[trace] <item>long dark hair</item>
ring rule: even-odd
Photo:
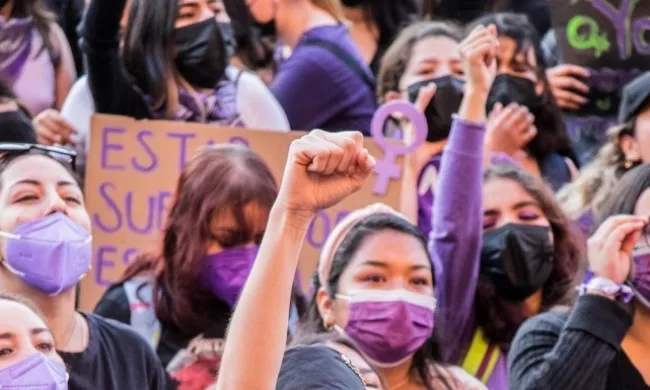
[[[492,180],[503,179],[514,181],[538,203],[545,217],[549,222],[553,236],[554,256],[555,263],[554,269],[542,289],[542,312],[554,306],[570,304],[575,295],[573,280],[580,267],[582,250],[577,240],[578,236],[567,217],[555,200],[547,185],[540,179],[531,175],[521,168],[511,165],[494,165],[485,170],[484,181],[486,183]],[[488,340],[499,345],[503,350],[508,350],[518,328],[526,320],[521,309],[521,303],[507,300],[499,296],[494,286],[489,280],[479,279],[477,290],[475,309],[477,324],[484,332]]]
[[[274,66],[274,42],[268,37],[263,37],[263,26],[257,23],[250,12],[249,8],[244,1],[238,0],[223,0],[224,7],[231,20],[236,44],[236,54],[245,66],[250,69],[255,70]]]
[[[44,45],[40,50],[47,50],[52,58],[54,65],[58,65],[59,58],[54,41],[52,29],[53,24],[56,23],[56,17],[53,13],[49,11],[45,4],[40,0],[14,0],[11,16],[13,18],[24,18],[31,17],[35,27],[43,39]]]
[[[611,192],[598,211],[596,228],[609,217],[617,215],[633,215],[639,198],[650,186],[650,164],[643,164],[623,175],[617,184],[616,190]]]
[[[178,14],[178,0],[132,0],[129,18],[126,28],[121,56],[125,68],[132,80],[139,90],[152,99],[153,109],[165,108],[168,115],[174,112],[179,102],[179,85],[192,92],[192,86],[182,80],[174,62],[176,54],[174,38],[175,24]],[[225,51],[225,42],[221,42],[222,53],[220,57],[223,62],[221,69],[226,69],[227,61]]]
[[[412,23],[416,19],[418,12],[418,7],[414,0],[372,0],[364,2],[361,6],[363,13],[364,23],[371,25],[375,25],[379,34],[377,42],[377,51],[374,57],[375,59],[371,65],[374,65],[374,72],[378,72],[379,63],[378,59],[381,59],[388,48],[396,38],[401,30]]]
[[[190,336],[200,333],[213,326],[215,317],[228,319],[231,312],[229,305],[198,283],[207,246],[213,239],[211,224],[216,214],[224,210],[231,210],[238,226],[237,241],[230,244],[237,246],[255,239],[254,228],[246,218],[244,208],[251,202],[258,205],[262,213],[268,213],[276,198],[278,189],[272,174],[259,156],[246,147],[234,145],[218,145],[204,147],[186,165],[178,181],[174,203],[170,209],[159,250],[141,255],[127,268],[123,277],[123,282],[143,273],[154,271],[153,295],[155,311],[158,319],[165,325],[172,325]]]
[[[535,123],[538,129],[537,135],[527,146],[530,153],[539,160],[551,153],[558,152],[572,158],[576,157],[572,154],[570,140],[567,134],[561,111],[555,100],[546,75],[546,67],[544,63],[544,56],[541,48],[539,35],[526,15],[511,13],[494,13],[482,17],[473,22],[468,28],[468,32],[478,25],[495,25],[499,36],[504,36],[513,39],[516,43],[517,52],[525,55],[530,49],[534,51],[537,62],[536,73],[537,77],[543,84],[543,91],[541,96],[542,106],[539,112],[535,113]]]
[[[304,334],[323,333],[327,332],[324,326],[322,317],[315,301],[320,287],[326,287],[325,289],[332,298],[336,295],[340,278],[350,261],[366,239],[379,231],[392,230],[407,234],[416,238],[422,245],[422,249],[428,255],[426,240],[418,228],[409,222],[393,214],[377,213],[366,218],[352,227],[341,243],[334,254],[331,271],[327,281],[327,286],[321,286],[318,276],[316,274],[313,281],[314,292],[307,312],[297,337],[304,338]],[[436,365],[441,359],[440,345],[435,330],[433,334],[415,354],[410,370],[411,378],[423,384],[427,390],[433,390],[430,384],[433,378],[432,369],[437,370]],[[436,279],[432,269],[432,278]]]

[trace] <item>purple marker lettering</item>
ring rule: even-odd
[[[122,261],[123,265],[128,266],[138,253],[138,249],[134,248],[129,248],[124,251],[124,252],[122,256]]]
[[[310,224],[308,230],[306,238],[310,246],[316,249],[321,249],[325,242],[331,231],[331,226],[330,222],[329,217],[326,211],[319,211],[313,219]],[[322,236],[320,240],[317,240],[315,237],[316,224],[318,220],[322,221]]]
[[[181,133],[168,133],[168,138],[176,138],[180,140],[179,151],[179,173],[182,172],[186,162],[187,146],[187,140],[195,138],[196,136],[195,134]]]
[[[134,157],[132,160],[132,164],[135,169],[140,172],[147,173],[154,171],[158,166],[158,161],[156,155],[149,144],[146,142],[145,138],[150,138],[154,136],[153,132],[149,130],[141,130],[136,136],[137,142],[144,150],[149,157],[150,161],[147,166],[140,164]]]
[[[94,268],[95,283],[100,286],[105,287],[109,287],[112,282],[103,278],[103,272],[105,268],[115,268],[115,262],[105,257],[111,254],[117,254],[117,249],[113,246],[101,246],[97,248],[96,259],[96,265]]]
[[[115,190],[115,184],[108,182],[100,184],[98,191],[100,196],[105,202],[108,210],[112,211],[114,216],[115,222],[112,226],[105,224],[101,219],[98,213],[93,213],[93,221],[94,225],[105,233],[114,233],[121,229],[122,223],[122,214],[116,202],[111,197],[108,190]]]
[[[642,55],[646,55],[650,54],[650,43],[645,39],[645,35],[646,31],[650,30],[650,18],[642,18],[644,19],[639,19],[634,22],[633,35],[635,47],[638,52]]]
[[[127,225],[128,225],[130,231],[141,235],[145,235],[150,233],[152,229],[154,223],[153,219],[156,208],[156,198],[153,196],[147,196],[148,203],[146,211],[147,219],[146,226],[141,228],[135,225],[133,218],[133,194],[130,190],[126,195],[125,201]]]
[[[118,143],[109,143],[108,137],[110,133],[117,134],[124,134],[126,130],[124,128],[112,127],[104,127],[102,130],[101,153],[101,163],[102,169],[113,170],[123,170],[126,168],[122,165],[110,165],[108,162],[108,154],[109,150],[118,151],[122,151],[124,148],[122,144]]]
[[[602,14],[610,19],[616,30],[617,42],[619,49],[619,54],[621,59],[626,59],[630,57],[631,53],[631,41],[628,33],[632,30],[630,21],[631,15],[631,11],[635,8],[630,6],[632,1],[635,5],[640,0],[622,0],[619,9],[616,8],[605,0],[592,0],[592,6],[601,12]]]
[[[248,147],[250,146],[248,141],[247,139],[240,136],[234,136],[230,138],[229,143],[234,144],[239,144]]]
[[[401,176],[401,168],[397,163],[396,159],[400,156],[404,156],[413,151],[425,141],[427,135],[428,129],[425,116],[412,104],[404,100],[400,100],[387,103],[381,106],[374,115],[371,126],[371,132],[374,142],[384,151],[384,156],[383,160],[377,160],[374,172],[377,177],[375,185],[373,189],[373,193],[379,195],[386,194],[390,179],[399,179]],[[410,145],[398,145],[387,139],[383,133],[384,124],[391,115],[398,112],[403,114],[410,120],[414,130],[413,139]]]

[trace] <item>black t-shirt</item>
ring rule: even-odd
[[[214,310],[208,314],[212,320],[210,328],[202,330],[203,332],[189,335],[168,324],[162,324],[156,352],[164,368],[168,368],[170,363],[183,355],[186,348],[195,351],[204,352],[223,344],[223,340],[231,314],[230,308],[222,307]],[[130,305],[123,284],[115,284],[108,289],[95,308],[95,313],[104,317],[113,319],[128,325],[131,323],[131,316]],[[218,362],[210,361],[203,361],[200,355],[193,367],[187,367],[185,371],[202,370],[209,364],[217,366]],[[175,388],[180,385],[174,380],[170,380],[169,388]],[[176,375],[172,372],[168,376],[172,378]],[[181,375],[186,377],[191,375]]]
[[[365,386],[357,369],[352,366],[349,359],[340,353],[326,346],[300,346],[289,349],[285,353],[277,383],[276,390],[364,390]]]
[[[90,340],[87,349],[80,353],[69,353],[59,352],[67,367],[70,375],[69,390],[125,390],[129,389],[138,390],[165,390],[167,385],[166,376],[160,363],[149,346],[137,333],[125,326],[115,321],[105,319],[93,314],[84,314],[88,322]]]

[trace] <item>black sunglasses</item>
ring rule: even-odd
[[[44,153],[62,163],[70,165],[72,171],[76,173],[76,152],[64,148],[53,146],[47,146],[36,144],[6,143],[0,143],[0,160],[6,159],[8,155],[28,153],[34,151],[38,151]]]

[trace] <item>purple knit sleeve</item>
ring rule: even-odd
[[[436,293],[439,313],[436,323],[443,345],[444,359],[449,362],[458,363],[467,348],[475,329],[473,308],[478,278],[482,232],[482,187],[483,153],[485,125],[481,123],[475,123],[455,117],[447,146],[443,154],[433,212],[432,231],[429,238],[429,248],[435,269],[436,281]]]

